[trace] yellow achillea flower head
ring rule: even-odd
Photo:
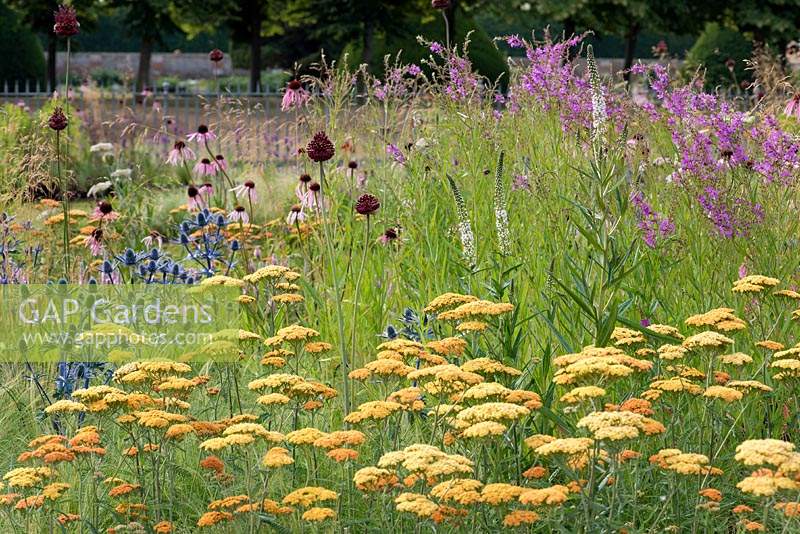
[[[67,399],[62,399],[57,401],[56,401],[45,408],[44,412],[48,414],[61,413],[70,413],[87,411],[87,408],[85,404]]]
[[[665,380],[656,380],[650,384],[650,389],[662,392],[678,393],[685,392],[694,395],[698,395],[702,393],[703,389],[698,385],[681,377],[672,377]]]
[[[715,385],[709,387],[703,392],[703,397],[720,399],[728,403],[734,402],[742,399],[743,395],[742,392],[730,387]]]
[[[305,521],[314,522],[320,522],[329,519],[333,519],[336,517],[336,513],[333,509],[322,507],[313,507],[303,513],[301,518]]]
[[[484,486],[481,492],[481,499],[483,503],[496,506],[510,502],[518,498],[525,490],[525,488],[506,483],[495,483]]]
[[[276,335],[264,341],[265,345],[270,346],[276,346],[286,342],[299,342],[304,341],[306,342],[313,338],[319,337],[320,333],[313,329],[294,324],[280,329],[277,331]]]
[[[800,489],[800,484],[796,481],[767,469],[759,469],[739,482],[737,486],[742,492],[752,494],[758,496],[771,496],[782,490],[795,490]]]
[[[478,400],[482,400],[490,398],[504,398],[511,393],[510,389],[497,382],[485,382],[472,386],[462,393],[454,395],[454,400],[473,401]]]
[[[308,486],[293,491],[287,495],[282,499],[282,503],[288,505],[299,505],[304,507],[308,507],[317,502],[330,501],[334,501],[338,499],[338,493],[319,486]]]
[[[663,469],[672,471],[686,475],[717,475],[722,474],[722,471],[708,465],[709,461],[708,457],[704,455],[695,453],[684,453],[678,449],[663,449],[650,457],[649,461]]]
[[[397,511],[402,512],[411,513],[420,517],[431,517],[439,508],[437,504],[430,500],[425,495],[406,492],[399,495],[395,500]]]
[[[734,282],[732,291],[738,293],[749,293],[747,292],[757,293],[761,292],[768,287],[773,287],[780,283],[780,280],[762,275],[749,275],[751,276],[746,276]]]
[[[756,390],[764,392],[770,392],[774,389],[766,385],[761,382],[754,380],[730,380],[726,385],[731,388],[743,390],[747,391]]]
[[[311,427],[300,429],[290,432],[286,436],[286,441],[294,445],[312,445],[316,441],[328,435],[321,430]]]
[[[406,410],[415,411],[420,411],[426,406],[422,398],[422,390],[417,387],[407,387],[394,392],[389,395],[386,400],[390,402],[395,402],[403,405]]]
[[[645,342],[646,340],[645,336],[640,331],[619,327],[615,327],[611,335],[611,340],[614,341],[614,346],[627,346]]]
[[[347,415],[344,419],[346,423],[357,424],[365,421],[372,420],[376,421],[384,419],[394,413],[403,409],[403,405],[395,402],[385,401],[370,401],[360,405],[357,410]]]
[[[480,481],[474,479],[462,478],[456,478],[451,480],[439,483],[431,488],[430,495],[444,502],[451,502],[466,506],[483,501],[480,491],[483,485]]]
[[[462,436],[466,438],[481,438],[491,436],[498,436],[503,434],[507,429],[506,425],[492,421],[483,421],[485,422],[476,423],[464,429]]]
[[[449,337],[438,340],[431,341],[426,344],[426,348],[427,348],[443,356],[462,356],[467,347],[467,343],[464,339],[455,337]]]
[[[222,275],[215,275],[204,279],[200,282],[200,286],[214,286],[237,287],[245,287],[245,281],[233,277]]]
[[[683,347],[690,350],[700,348],[718,348],[733,343],[733,340],[728,337],[713,331],[705,331],[689,337],[684,340],[682,344]]]
[[[284,293],[280,294],[277,294],[272,297],[272,301],[283,304],[290,304],[299,303],[304,301],[304,296],[294,293]]]
[[[427,314],[433,313],[437,313],[443,310],[451,309],[466,303],[477,301],[477,297],[469,295],[464,295],[456,293],[445,293],[434,298],[423,310]]]
[[[558,438],[543,444],[537,447],[534,452],[542,456],[548,456],[558,454],[568,455],[570,456],[586,452],[594,445],[594,440],[590,438],[576,437],[570,437],[568,438]]]
[[[486,375],[496,375],[498,374],[510,376],[520,376],[522,372],[512,367],[507,366],[496,360],[491,359],[487,357],[479,357],[465,362],[461,365],[461,369],[468,372]]]
[[[561,402],[572,404],[578,403],[595,398],[601,397],[606,394],[606,390],[597,386],[581,386],[572,389],[563,395],[560,399]]]
[[[444,321],[457,320],[473,320],[485,317],[495,317],[513,311],[515,305],[508,303],[495,303],[490,301],[476,300],[460,305],[454,309],[442,312],[438,314],[437,318]]]
[[[615,441],[635,438],[639,436],[640,431],[647,435],[652,435],[662,433],[666,430],[662,424],[641,414],[630,411],[607,411],[603,412],[592,412],[578,421],[577,427],[586,428],[593,433],[595,439]]]
[[[744,441],[736,447],[736,452],[735,459],[745,465],[752,466],[770,464],[768,465],[779,466],[791,458],[796,446],[792,443],[775,439],[754,439]]]
[[[280,284],[279,280],[283,280],[292,281],[297,279],[300,275],[286,267],[278,265],[269,265],[258,269],[254,272],[243,277],[244,281],[254,284],[256,284],[264,280],[266,280],[276,285]]]
[[[679,345],[674,345],[666,344],[659,347],[657,351],[660,359],[665,360],[673,360],[682,359],[689,350]]]
[[[724,364],[730,365],[739,366],[745,365],[753,362],[753,358],[745,353],[737,352],[730,354],[726,354],[719,357],[719,361]]]
[[[456,330],[463,333],[467,332],[481,332],[485,330],[489,326],[486,322],[478,321],[465,321],[460,323],[456,326]]]
[[[676,327],[670,325],[658,324],[651,324],[646,328],[658,334],[665,336],[673,337],[680,340],[684,339],[684,337]]]
[[[456,419],[471,424],[487,421],[503,422],[508,421],[514,421],[527,416],[530,414],[530,410],[525,407],[510,403],[500,402],[490,402],[466,408],[456,415]]]
[[[269,468],[274,468],[289,465],[295,462],[287,449],[280,447],[275,447],[268,450],[262,459],[262,466]]]

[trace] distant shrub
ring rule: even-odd
[[[749,72],[745,70],[744,60],[749,59],[753,51],[752,43],[739,32],[719,25],[715,23],[709,23],[687,55],[685,67],[686,73],[691,75],[698,67],[705,70],[705,90],[712,90],[718,87],[728,87],[750,82],[751,78]]]
[[[402,49],[401,59],[403,63],[418,63],[430,55],[430,51],[417,42],[417,36],[421,35],[427,39],[444,43],[445,39],[444,23],[439,16],[424,25],[410,24],[400,28],[395,35],[377,37],[369,71],[377,75],[383,75],[383,57],[388,54],[393,56]],[[487,33],[477,25],[472,17],[458,10],[456,14],[456,29],[451,34],[451,44],[461,43],[470,34],[469,56],[473,65],[473,69],[493,82],[501,76],[501,85],[506,86],[508,72],[504,54],[496,48]],[[354,43],[347,47],[348,61],[353,66],[359,62],[362,55],[362,45]]]
[[[32,83],[38,80],[43,80],[45,73],[45,60],[43,51],[40,42],[33,33],[22,25],[17,14],[4,4],[0,3],[0,26],[3,30],[0,34],[0,57],[6,58],[0,64],[0,84],[5,83],[12,84],[16,82],[23,84],[27,81]]]

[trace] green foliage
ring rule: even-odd
[[[0,4],[0,54],[4,59],[0,63],[0,83],[6,82],[10,84],[16,81],[20,82],[42,80],[45,73],[45,61],[41,45],[36,37],[30,30],[23,26],[18,15],[5,5]]]
[[[714,23],[710,23],[706,28],[688,54],[685,66],[686,73],[690,75],[697,69],[701,68],[705,70],[705,90],[712,90],[717,87],[728,87],[737,85],[750,80],[750,74],[745,69],[745,60],[750,58],[752,51],[752,43],[738,31]],[[729,67],[733,60],[733,70]]]
[[[444,22],[440,16],[422,24],[410,23],[396,30],[396,35],[380,36],[376,41],[375,49],[369,71],[381,76],[384,68],[383,59],[386,54],[394,55],[402,50],[401,59],[404,63],[418,63],[430,55],[430,51],[418,43],[416,37],[421,35],[430,40],[444,43],[445,39]],[[503,53],[497,49],[488,34],[476,24],[473,17],[459,11],[456,16],[456,29],[451,34],[451,42],[461,42],[470,34],[469,56],[475,71],[492,81],[500,78],[502,83],[506,82],[508,71]],[[362,52],[362,44],[353,42],[346,50],[350,64],[359,63]]]

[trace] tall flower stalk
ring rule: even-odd
[[[596,159],[599,159],[605,153],[605,142],[608,120],[606,105],[601,82],[593,52],[593,48],[590,44],[587,48],[587,62],[591,92],[592,104],[592,123],[591,138],[593,151]]]
[[[342,385],[343,408],[345,416],[350,413],[349,357],[344,324],[344,315],[342,305],[342,282],[339,278],[335,262],[336,258],[331,231],[331,225],[334,220],[326,210],[326,197],[328,193],[328,187],[325,179],[324,162],[329,160],[335,155],[335,148],[333,144],[324,132],[317,132],[306,147],[306,152],[310,159],[319,165],[319,206],[328,263],[334,292],[334,299],[336,306],[339,346],[341,354],[342,372]]]
[[[498,160],[495,178],[495,191],[494,195],[495,213],[495,221],[499,250],[502,256],[509,256],[511,252],[510,234],[507,207],[507,203],[503,181],[504,161],[504,152],[501,151]]]
[[[463,255],[468,264],[470,269],[474,271],[477,264],[477,256],[474,235],[464,199],[454,179],[450,175],[446,175],[454,197],[459,221],[458,225]]]
[[[65,114],[61,108],[56,108],[50,118],[49,125],[56,133],[56,155],[57,173],[62,195],[62,204],[64,220],[63,225],[65,280],[69,279],[70,260],[69,239],[69,192],[67,174],[61,170],[61,145],[60,132],[68,126],[69,104],[69,81],[71,36],[78,34],[80,25],[77,19],[76,12],[71,6],[61,5],[54,14],[54,24],[53,31],[58,36],[66,38],[66,57],[64,103]]]

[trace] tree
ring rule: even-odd
[[[709,4],[695,2],[691,3],[680,0],[667,0],[660,2],[653,2],[649,0],[540,0],[536,5],[536,9],[543,18],[563,23],[567,36],[579,31],[590,30],[597,34],[605,33],[622,37],[625,44],[624,60],[625,80],[630,79],[627,72],[633,64],[635,50],[640,33],[646,29],[659,31],[681,33],[698,33],[709,19],[714,16],[715,11]]]
[[[130,33],[140,37],[139,60],[135,86],[138,93],[151,86],[150,72],[152,54],[156,45],[161,43],[163,35],[178,29],[173,17],[176,9],[171,0],[112,0],[111,6],[123,9]]]

